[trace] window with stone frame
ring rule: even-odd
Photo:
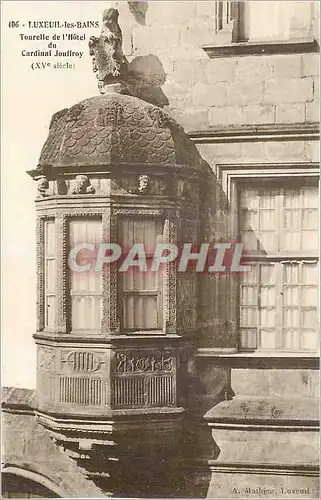
[[[260,42],[266,41],[277,42],[296,40],[305,40],[313,37],[315,32],[315,21],[318,17],[318,2],[312,1],[258,1],[248,0],[250,1],[233,2],[233,19],[235,23],[232,41],[243,42],[241,41]],[[230,2],[217,2],[220,3],[232,3]]]
[[[215,8],[214,21],[217,44],[229,44],[232,42],[282,42],[294,40],[302,40],[313,39],[318,31],[317,24],[317,19],[319,19],[319,2],[313,1],[260,1],[251,0],[247,1],[215,1]],[[269,22],[265,21],[269,18]]]
[[[55,324],[56,300],[56,247],[55,243],[56,239],[55,223],[55,219],[47,219],[44,224],[44,232],[45,236],[44,255],[45,281],[44,297],[45,303],[45,328],[50,330],[54,328]]]
[[[72,332],[99,332],[101,327],[102,289],[102,273],[94,271],[94,266],[91,266],[90,270],[85,272],[79,272],[69,269],[69,293],[71,320],[71,328]],[[102,226],[101,217],[75,217],[70,220],[69,225],[69,243],[71,248],[78,244],[87,243],[94,244],[96,249],[101,244],[102,238]],[[80,250],[78,259],[85,259],[88,263],[90,258],[86,257],[83,251]]]
[[[118,273],[119,295],[119,304],[121,320],[121,329],[128,332],[139,331],[160,331],[163,327],[163,281],[162,277],[163,271],[161,265],[158,272],[151,270],[151,263],[157,243],[161,241],[163,232],[163,223],[160,219],[139,217],[135,218],[124,217],[119,220],[119,242],[122,246],[123,256],[132,248],[134,244],[144,244],[146,259],[147,271],[141,271],[137,266],[130,266],[127,271]]]
[[[319,197],[317,185],[306,181],[299,184],[287,179],[284,183],[264,181],[260,183],[240,183],[238,187],[239,227],[239,236],[244,245],[244,264],[251,266],[249,272],[242,273],[240,280],[240,350],[258,350],[297,352],[316,352],[318,348],[318,254],[318,209]]]
[[[218,33],[222,30],[229,30],[235,17],[236,9],[236,2],[232,1],[215,1],[215,32]]]

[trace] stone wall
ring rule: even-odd
[[[123,29],[126,55],[131,60],[137,56],[145,56],[152,54],[158,57],[164,68],[167,78],[162,89],[169,101],[168,108],[187,131],[225,125],[300,123],[318,121],[319,81],[319,58],[317,54],[290,54],[234,56],[210,59],[204,51],[201,45],[220,43],[218,35],[214,31],[214,2],[206,1],[151,1],[146,3],[147,7],[144,25],[138,23],[126,2],[118,2],[117,7],[120,11],[120,18]],[[293,13],[300,7],[297,2],[292,2],[291,9]],[[311,37],[318,37],[316,27]],[[317,5],[313,5],[317,17]]]

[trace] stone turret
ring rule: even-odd
[[[102,272],[76,273],[68,264],[69,251],[78,244],[122,243],[123,247],[140,242],[152,250],[159,241],[179,245],[186,241],[197,245],[200,232],[199,216],[202,190],[208,173],[207,166],[181,127],[161,109],[133,96],[124,94],[125,62],[120,48],[121,32],[115,22],[108,36],[104,27],[100,38],[90,42],[102,95],[88,99],[53,115],[48,137],[43,147],[37,168],[29,173],[38,183],[37,211],[38,289],[37,309],[38,327],[34,336],[38,350],[37,385],[37,413],[39,421],[99,486],[105,492],[147,495],[151,486],[153,494],[172,494],[184,480],[179,460],[186,440],[185,423],[189,394],[190,362],[198,332],[198,283],[196,272],[178,273],[176,262],[165,264],[158,273],[119,273],[116,264],[105,265]],[[104,20],[117,20],[118,14],[114,10],[104,14]],[[166,475],[166,487],[161,479]]]

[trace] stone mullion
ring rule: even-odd
[[[118,334],[120,330],[118,304],[117,281],[117,262],[109,264],[104,264],[102,272],[103,279],[102,302],[102,334],[108,335],[109,334]],[[106,208],[102,215],[102,223],[103,243],[117,243],[117,217],[111,208]]]
[[[165,265],[163,292],[164,298],[164,329],[165,333],[177,333],[177,264],[176,260]],[[177,245],[178,241],[178,230],[177,226],[178,222],[178,218],[169,218],[165,220],[164,237],[165,242]]]
[[[60,333],[68,333],[69,330],[68,319],[68,264],[67,266],[68,258],[68,222],[66,214],[58,214],[56,218],[56,279],[56,331]]]
[[[45,311],[44,304],[45,299],[44,292],[44,258],[45,246],[44,223],[44,218],[38,216],[36,224],[36,241],[37,263],[37,301],[36,305],[37,313],[37,331],[43,331],[45,324],[44,309]]]

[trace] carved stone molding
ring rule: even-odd
[[[126,216],[147,216],[160,217],[164,215],[164,211],[162,210],[155,209],[149,208],[135,208],[129,207],[131,208],[116,208],[114,209],[114,213],[115,215]]]
[[[119,333],[120,327],[118,308],[117,281],[117,264],[115,262],[103,267],[103,295],[102,318],[102,334],[110,333],[115,334]],[[102,218],[102,227],[103,243],[113,243],[117,241],[117,219],[113,210],[110,208],[104,210]]]
[[[164,325],[166,333],[176,333],[177,325],[177,278],[176,261],[165,264],[163,297],[164,313]],[[164,242],[166,242],[177,245],[177,220],[168,218],[165,222],[164,229]]]
[[[61,216],[66,216],[67,218],[76,217],[74,218],[81,217],[97,217],[102,215],[102,210],[93,210],[89,206],[87,210],[82,208],[80,211],[78,208],[68,208],[68,213],[67,211],[63,213],[59,212],[60,217]]]
[[[269,163],[264,162],[260,163],[235,163],[223,164],[217,163],[215,167],[215,172],[222,185],[222,187],[228,198],[229,202],[233,205],[234,189],[235,184],[245,179],[279,179],[284,178],[285,174],[290,178],[319,178],[320,172],[320,167],[318,162],[295,162]]]
[[[37,262],[36,266],[37,272],[37,300],[36,304],[37,316],[37,331],[43,331],[45,322],[44,313],[44,255],[45,247],[44,226],[44,222],[45,218],[38,215],[36,225],[36,246]]]
[[[68,268],[67,264],[68,256],[68,222],[66,214],[57,214],[56,220],[57,232],[56,240],[57,242],[56,248],[57,256],[56,254],[57,262],[57,288],[56,292],[57,300],[57,310],[56,308],[57,319],[56,323],[58,332],[67,333],[69,328],[68,327]]]
[[[306,140],[319,140],[320,134],[320,130],[319,123],[314,123],[290,124],[264,124],[232,126],[219,126],[201,130],[190,131],[188,135],[195,144],[207,143],[231,143],[242,142],[265,141],[283,141]]]

